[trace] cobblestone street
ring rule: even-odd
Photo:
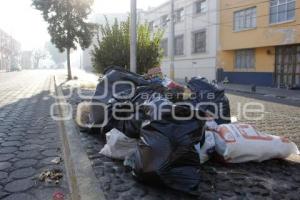
[[[0,0],[0,200],[300,200],[300,0],[108,0]]]
[[[299,199],[300,193],[300,188],[298,187],[300,183],[300,163],[281,160],[273,160],[260,163],[227,164],[210,161],[200,167],[201,182],[199,188],[200,195],[195,199],[281,199]],[[170,199],[194,199],[196,198],[165,188],[158,188],[151,186],[144,185],[135,181],[122,165],[122,162],[107,158],[99,154],[100,149],[104,146],[104,142],[100,140],[100,136],[86,133],[80,133],[81,139],[85,147],[86,152],[93,165],[94,170],[100,183],[99,187],[104,191],[107,199],[149,199],[153,200]],[[300,108],[276,103],[249,98],[231,94],[228,94],[231,104],[231,108],[232,116],[236,116],[240,122],[244,122],[252,124],[262,131],[269,131],[273,134],[287,136],[299,146],[300,144],[299,130],[300,118]],[[258,121],[248,120],[243,117],[238,115],[239,112],[238,107],[244,105],[249,102],[262,103],[264,110],[264,119]],[[72,97],[67,99],[73,106],[75,115],[76,109],[76,105],[83,101],[74,91]],[[93,95],[93,90],[85,90],[83,94],[86,96]]]
[[[300,136],[299,132],[300,124],[300,107],[291,106],[282,104],[269,102],[252,98],[239,96],[231,94],[227,95],[230,99],[232,115],[237,117],[240,122],[244,122],[256,126],[259,130],[271,133],[275,135],[286,136],[296,143],[299,148],[300,144]],[[264,110],[263,115],[263,120],[246,120],[244,116],[237,114],[240,113],[237,109],[243,107],[248,102],[253,102],[256,104],[261,104]]]
[[[253,125],[257,127],[260,131],[264,131],[269,132],[273,134],[282,136],[286,136],[296,143],[299,148],[300,144],[300,107],[291,106],[278,103],[276,103],[245,97],[229,94],[228,96],[230,100],[231,105],[231,109],[232,115],[237,117],[238,121],[248,123]],[[248,102],[262,105],[264,112],[258,114],[258,115],[262,114],[263,118],[262,120],[250,120],[245,118],[238,109],[243,107],[246,103],[250,103]],[[258,108],[255,106],[251,108]],[[251,116],[251,114],[248,115]]]
[[[50,95],[53,90],[53,82],[50,75],[52,72],[47,70],[37,71],[27,71],[8,73],[0,73],[0,81],[1,85],[0,90],[0,199],[11,200],[17,200],[52,199],[54,192],[63,192],[67,197],[68,193],[66,178],[65,175],[59,183],[49,182],[45,183],[38,180],[40,173],[46,170],[56,169],[64,171],[64,166],[61,164],[55,164],[51,162],[54,158],[61,156],[61,146],[58,131],[58,126],[52,119],[50,115],[50,105],[54,102],[54,98]]]

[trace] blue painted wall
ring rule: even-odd
[[[223,78],[228,77],[229,83],[240,84],[255,84],[259,86],[273,86],[273,73],[265,72],[223,72]]]

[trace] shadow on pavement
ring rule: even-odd
[[[50,96],[46,89],[35,95],[31,96],[24,94],[24,98],[14,99],[21,94],[17,90],[13,96],[5,97],[11,99],[12,103],[2,104],[5,99],[1,99],[0,106],[0,200],[6,197],[9,199],[52,199],[54,192],[62,192],[67,196],[68,192],[68,188],[65,175],[58,183],[52,182],[47,183],[39,181],[39,174],[47,169],[59,169],[64,171],[64,167],[63,163],[55,164],[50,161],[54,158],[61,155],[61,148],[57,124],[52,119],[50,113],[50,105],[55,102],[53,97]]]

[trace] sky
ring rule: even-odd
[[[13,36],[17,40],[21,43],[22,50],[30,50],[42,48],[44,47],[46,42],[50,40],[50,36],[47,32],[47,23],[43,19],[41,13],[33,8],[31,5],[32,0],[0,0],[0,29]],[[125,13],[130,11],[130,0],[94,0],[93,13]],[[137,0],[137,8],[140,8],[146,10],[150,7],[155,7],[167,1],[165,0]]]
[[[94,9],[95,12],[102,13],[120,13],[129,12],[130,10],[130,0],[95,0]],[[137,8],[146,10],[150,7],[154,7],[162,4],[168,0],[137,0]]]
[[[34,10],[31,6],[31,0],[0,0],[0,29],[4,30],[7,33],[13,36],[17,40],[21,43],[22,49],[27,50],[35,48],[43,47],[45,42],[49,40],[49,36],[47,32],[47,24],[44,22],[42,17],[37,10]]]

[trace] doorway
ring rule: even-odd
[[[280,88],[293,88],[300,87],[300,45],[290,45],[288,46],[284,46],[276,47],[275,60],[275,85]]]

